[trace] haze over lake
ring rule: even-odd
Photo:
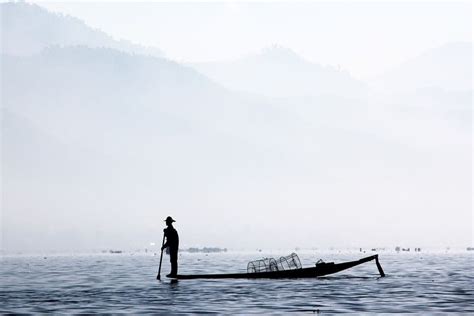
[[[465,314],[474,313],[474,228],[472,175],[473,3],[453,1],[212,1],[0,1],[0,313],[69,314],[83,313],[178,314],[214,313],[221,314],[450,313]]]
[[[113,3],[3,2],[1,8],[2,221],[1,248],[4,253],[19,252],[79,251],[109,249],[141,249],[160,243],[164,217],[173,215],[183,247],[213,246],[234,249],[263,249],[330,247],[470,247],[473,240],[472,194],[472,28],[472,4],[463,2],[421,3],[271,3]]]

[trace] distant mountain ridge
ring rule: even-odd
[[[413,58],[404,62],[398,66],[370,80],[370,86],[375,89],[396,92],[410,92],[430,88],[441,88],[447,90],[472,90],[472,42],[451,42],[438,47],[432,48]]]
[[[163,57],[164,53],[160,49],[153,47],[147,47],[124,40],[117,40],[100,30],[91,28],[81,20],[72,16],[53,13],[35,4],[30,4],[22,2],[8,2],[0,4],[0,12],[2,17],[1,24],[1,33],[2,41],[1,50],[2,54],[22,56],[35,54],[50,46],[70,46],[107,47],[117,49],[125,52],[152,56]]]
[[[235,61],[225,62],[194,63],[192,66],[215,81],[220,83],[231,90],[244,91],[271,97],[313,96],[328,95],[335,95],[345,97],[363,97],[366,93],[366,87],[364,83],[354,78],[346,71],[330,66],[324,66],[307,61],[290,49],[279,46],[274,46],[265,49],[258,53],[248,55]]]

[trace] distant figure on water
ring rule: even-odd
[[[179,238],[178,233],[174,227],[172,223],[176,221],[172,217],[168,216],[165,221],[167,226],[164,230],[164,236],[166,237],[166,241],[163,245],[161,251],[168,247],[170,256],[171,268],[171,272],[166,277],[176,277],[178,270],[178,258]]]

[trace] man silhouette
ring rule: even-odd
[[[164,230],[164,236],[166,237],[166,241],[160,250],[163,250],[168,247],[169,251],[171,266],[171,272],[166,277],[176,277],[178,270],[178,264],[177,262],[178,258],[179,238],[178,233],[174,227],[172,223],[176,221],[172,217],[168,216],[165,221],[167,226]]]

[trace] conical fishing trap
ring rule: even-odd
[[[247,273],[258,273],[262,272],[283,271],[288,270],[301,269],[302,267],[299,257],[295,252],[287,256],[281,257],[277,260],[273,258],[265,258],[249,262],[247,266]]]

